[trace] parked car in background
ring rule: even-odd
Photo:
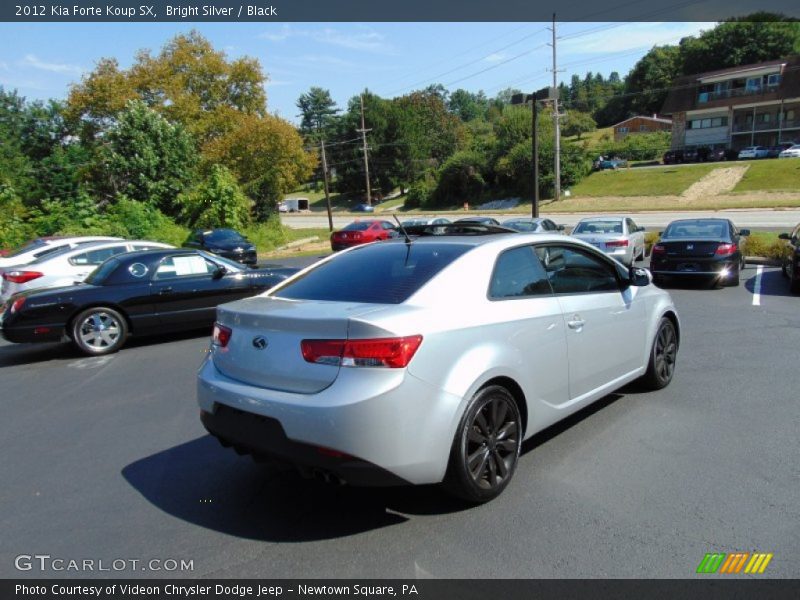
[[[667,277],[703,277],[711,279],[723,285],[738,286],[740,281],[740,273],[745,267],[744,239],[750,232],[746,229],[739,230],[730,220],[718,218],[678,220],[671,222],[661,234],[659,241],[651,248],[651,264],[650,268],[656,282],[662,281]]]
[[[688,163],[693,163],[701,161],[699,149],[695,148],[687,148],[689,149],[684,149],[683,154],[683,162]]]
[[[185,249],[161,249],[121,254],[109,259],[92,272],[83,285],[27,291],[12,296],[0,312],[0,332],[7,341],[18,343],[37,342],[55,342],[67,337],[84,353],[90,355],[105,355],[119,350],[130,334],[141,335],[212,327],[217,304],[247,297],[262,292],[295,273],[297,269],[275,268],[247,269],[239,264],[205,252]]]
[[[257,253],[256,246],[241,234],[233,229],[220,228],[208,230],[195,230],[182,247],[204,250],[225,258],[247,265],[257,265]]]
[[[669,150],[664,153],[662,160],[663,164],[678,164],[684,162],[684,156],[682,150]]]
[[[25,265],[7,267],[2,274],[2,285],[0,289],[0,304],[5,303],[12,295],[26,290],[64,286],[70,286],[84,281],[93,270],[110,257],[128,252],[160,248],[173,248],[169,244],[141,240],[137,241],[96,242],[72,248],[64,247],[60,251],[46,255]]]
[[[726,149],[721,147],[714,148],[704,147],[700,147],[697,151],[698,162],[714,162],[726,160],[727,155],[726,153]]]
[[[455,224],[464,223],[474,223],[486,225],[500,225],[499,221],[493,217],[479,216],[474,216],[470,217],[466,217],[458,219],[454,222]]]
[[[770,158],[778,158],[783,151],[790,148],[795,144],[788,142],[783,142],[785,143],[780,143],[774,146],[769,147],[767,157]]]
[[[502,222],[502,226],[521,232],[544,233],[553,233],[564,232],[564,225],[558,225],[548,218],[514,218]]]
[[[646,251],[644,227],[639,227],[630,217],[614,216],[599,216],[581,219],[572,230],[571,235],[590,244],[626,265],[633,265],[635,261],[643,259]]]
[[[762,146],[750,146],[752,147],[747,147],[741,150],[738,155],[738,160],[747,159],[754,159],[767,158],[769,153],[769,148]]]
[[[449,219],[441,217],[432,217],[428,218],[415,218],[403,220],[400,224],[404,227],[411,227],[429,225],[441,225],[450,224],[451,222]]]
[[[364,220],[351,223],[342,229],[332,233],[330,238],[332,250],[335,252],[341,250],[354,246],[387,239],[398,236],[394,223],[384,220]]]
[[[280,213],[287,213],[289,212],[289,208],[286,202],[284,200],[283,202],[279,202],[277,206],[279,214]]]
[[[356,212],[373,213],[375,209],[373,205],[365,203],[361,203],[353,206],[352,212]]]
[[[791,293],[800,294],[800,224],[798,224],[791,233],[783,233],[779,235],[780,239],[786,240],[789,250],[785,256],[782,263],[782,274],[789,279]]]
[[[297,465],[302,471],[357,485],[430,484],[442,482],[448,491],[471,502],[486,502],[502,493],[516,472],[522,441],[636,378],[652,390],[668,386],[674,374],[680,337],[677,313],[669,294],[651,285],[646,269],[628,269],[582,241],[558,235],[538,235],[501,232],[483,234],[466,236],[430,236],[370,245],[328,257],[266,294],[219,307],[211,349],[198,374],[198,401],[204,426],[228,448]]]
[[[628,161],[624,159],[614,158],[610,158],[606,159],[600,160],[595,161],[594,166],[595,170],[614,170],[628,166]]]
[[[800,144],[795,144],[790,147],[784,150],[779,154],[779,158],[800,158]]]
[[[7,268],[5,267],[24,265],[44,256],[58,251],[64,248],[71,248],[99,241],[114,241],[123,239],[118,237],[100,236],[58,237],[42,237],[33,239],[19,247],[8,252],[4,257],[0,258],[0,270]]]

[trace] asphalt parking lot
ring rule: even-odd
[[[501,498],[481,507],[464,507],[432,487],[379,489],[333,487],[255,463],[220,446],[201,428],[194,396],[194,377],[208,343],[206,333],[134,340],[115,356],[85,359],[68,345],[17,346],[0,342],[0,445],[4,457],[0,464],[0,577],[359,577],[520,577],[691,577],[706,552],[758,551],[775,554],[764,577],[800,576],[800,402],[797,357],[800,344],[800,297],[791,296],[779,269],[748,267],[739,288],[710,289],[702,284],[671,287],[682,321],[682,342],[675,379],[666,390],[645,394],[629,386],[527,442],[514,480]],[[17,571],[14,558],[22,554],[44,554],[67,560],[193,560],[193,570],[184,572],[142,571],[140,567],[113,572]]]

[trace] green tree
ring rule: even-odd
[[[286,121],[275,116],[249,114],[240,116],[232,129],[206,146],[204,159],[210,164],[219,163],[229,168],[236,176],[243,189],[255,202],[255,210],[257,218],[264,218],[277,210],[277,203],[283,196],[309,177],[317,163],[316,156],[304,149],[302,138],[294,127]]]
[[[307,93],[302,94],[297,101],[297,105],[301,112],[301,119],[300,131],[307,139],[317,142],[322,138],[326,138],[338,110],[334,101],[331,97],[329,90],[318,87],[312,86]]]
[[[464,122],[468,122],[479,118],[484,115],[488,106],[488,101],[483,92],[473,93],[463,89],[458,89],[449,96],[447,104],[449,111],[457,116]]]
[[[242,229],[249,224],[252,202],[243,192],[239,186],[234,175],[225,167],[221,165],[213,165],[208,176],[197,186],[179,198],[183,208],[182,219],[191,227],[211,228],[226,227],[237,229]]]
[[[171,123],[140,101],[131,101],[106,136],[97,178],[101,181],[109,199],[121,194],[138,201],[152,204],[170,215],[177,215],[180,207],[176,203],[177,196],[186,189],[193,179],[198,158],[194,143],[189,134],[180,125]]]
[[[591,132],[595,130],[597,125],[590,114],[576,111],[568,111],[562,131],[564,135],[571,136],[576,136],[580,140],[583,134]]]

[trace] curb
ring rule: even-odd
[[[299,239],[274,249],[273,252],[278,251],[290,249],[304,245],[308,243],[315,242],[319,240],[319,236],[311,236],[311,237]]]
[[[779,260],[757,256],[747,256],[744,261],[748,264],[760,265],[767,266],[778,267],[782,265],[782,262]]]

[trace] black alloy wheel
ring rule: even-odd
[[[479,503],[488,501],[498,496],[506,487],[514,474],[521,448],[522,430],[520,411],[514,399],[506,389],[500,386],[489,386],[477,392],[470,402],[459,426],[452,450],[444,488],[453,494],[467,501]]]
[[[646,373],[641,380],[644,386],[652,390],[664,389],[670,383],[674,374],[678,348],[678,340],[675,326],[669,318],[663,317],[660,322],[654,340]]]

